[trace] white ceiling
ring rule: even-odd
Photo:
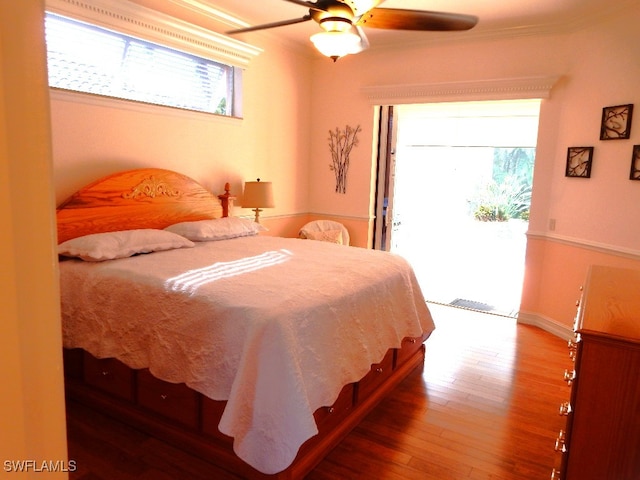
[[[425,10],[468,14],[477,16],[480,22],[470,32],[449,32],[445,33],[393,31],[368,28],[365,31],[373,48],[403,44],[409,44],[427,42],[431,40],[445,41],[448,37],[455,39],[463,36],[472,38],[533,32],[572,30],[596,21],[614,11],[632,6],[640,8],[640,0],[618,0],[614,3],[610,0],[387,0],[379,7]],[[282,0],[181,0],[207,5],[230,14],[253,25],[298,18],[308,13],[306,7]],[[285,41],[294,42],[311,47],[309,36],[319,31],[319,26],[313,20],[299,24],[280,27],[265,32],[278,35]],[[243,33],[239,38],[250,43],[252,36],[260,33]]]

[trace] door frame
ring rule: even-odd
[[[390,251],[391,247],[393,224],[393,191],[395,183],[395,162],[397,131],[396,113],[393,105],[378,106],[378,144],[377,167],[377,178],[375,198],[375,209],[374,226],[373,249]]]

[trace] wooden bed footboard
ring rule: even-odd
[[[232,439],[218,431],[217,427],[226,402],[212,400],[190,389],[183,384],[172,384],[156,379],[146,370],[133,370],[115,359],[97,359],[81,349],[64,350],[66,396],[134,427],[229,471],[249,479],[301,479],[307,474],[386,396],[412,371],[424,363],[425,337],[405,338],[401,348],[389,350],[381,362],[371,366],[371,371],[358,382],[346,385],[333,406],[319,408],[314,415],[319,433],[302,445],[294,462],[286,470],[275,475],[266,475],[256,470],[235,455],[232,448]]]

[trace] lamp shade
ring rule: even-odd
[[[258,179],[257,181],[245,182],[242,206],[246,208],[271,208],[275,207],[273,196],[272,182],[263,182]]]

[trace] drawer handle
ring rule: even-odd
[[[560,405],[559,410],[559,415],[564,416],[568,416],[568,414],[572,412],[572,408],[571,407],[570,402],[565,402]]]
[[[163,400],[166,400],[168,397],[168,395],[164,394],[160,394],[160,398]]]
[[[565,435],[563,430],[562,429],[559,433],[557,438],[555,442],[555,446],[554,448],[556,452],[560,451],[564,453],[566,452],[565,439]]]
[[[573,381],[575,380],[576,374],[575,370],[565,370],[564,375],[564,380],[569,386],[572,385]]]
[[[558,470],[554,468],[552,471],[551,475],[550,480],[559,480],[561,477],[561,472]]]
[[[383,368],[381,367],[377,367],[375,370],[376,372],[380,374],[383,373]]]
[[[334,413],[335,410],[334,407],[327,407],[327,412],[330,414]]]
[[[110,372],[105,370],[106,371],[103,371],[101,372],[102,376],[109,376],[110,374]]]
[[[577,342],[573,341],[574,340],[569,340],[568,343],[569,357],[574,363],[577,355]]]
[[[415,338],[412,338],[408,339],[408,342],[412,344],[415,344],[416,343],[416,339]]]

